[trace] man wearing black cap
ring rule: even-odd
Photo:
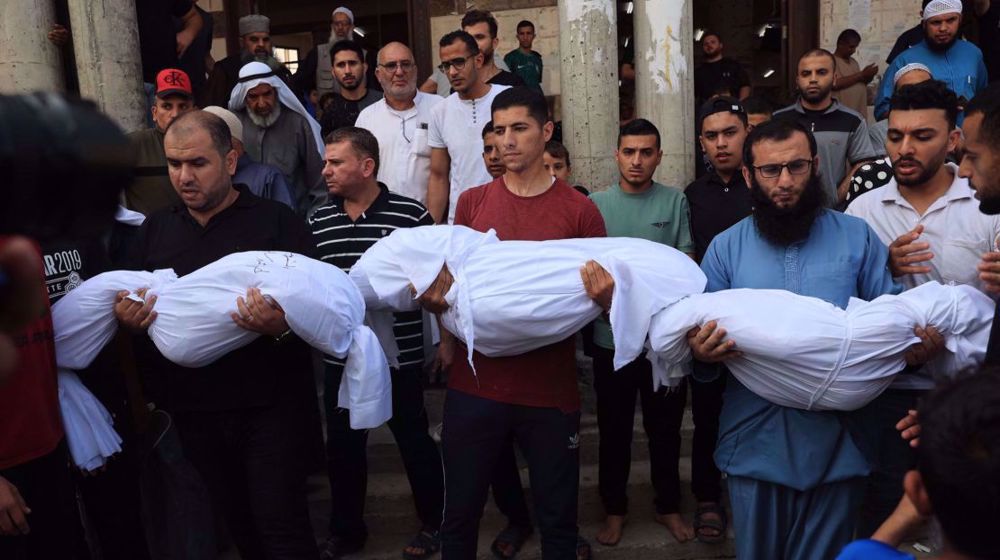
[[[134,182],[124,191],[126,208],[146,215],[179,202],[168,176],[166,158],[164,152],[164,135],[167,128],[176,117],[194,109],[193,95],[190,80],[183,70],[168,68],[157,73],[155,102],[151,109],[154,128],[141,130],[131,133],[128,137],[136,149],[137,155]]]
[[[752,210],[751,194],[741,171],[743,146],[748,133],[748,116],[740,101],[731,97],[720,97],[707,101],[699,111],[700,130],[699,141],[713,169],[690,184],[685,191],[690,210],[691,229],[695,245],[696,259],[700,262],[712,240],[719,234],[749,215]],[[720,504],[721,475],[713,459],[718,433],[725,379],[714,365],[693,361],[694,374],[689,378],[695,427],[692,454],[692,486],[699,502],[695,518],[695,529],[698,539],[707,542],[717,542],[725,538],[726,515]]]

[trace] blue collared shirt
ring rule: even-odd
[[[805,240],[786,246],[774,245],[759,234],[751,215],[717,236],[710,245],[702,262],[702,268],[708,279],[707,292],[736,288],[783,289],[802,295],[816,297],[845,309],[851,297],[870,300],[887,293],[898,293],[901,288],[893,280],[888,267],[888,250],[865,221],[824,209]],[[868,475],[870,465],[848,429],[859,422],[852,413],[807,411],[775,405],[751,392],[730,375],[727,380],[715,460],[720,469],[731,475],[747,477],[805,490],[823,484]]]
[[[925,40],[901,53],[888,67],[881,82],[873,113],[878,121],[887,118],[894,89],[894,77],[897,70],[910,63],[920,63],[926,65],[931,71],[933,79],[943,81],[958,96],[970,100],[980,91],[986,88],[988,81],[987,71],[981,50],[975,44],[959,38],[947,51],[941,52],[930,49]]]

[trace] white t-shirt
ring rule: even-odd
[[[942,284],[964,284],[985,291],[976,268],[984,253],[994,250],[1000,230],[1000,216],[983,215],[966,178],[958,177],[958,168],[953,164],[946,164],[955,176],[948,191],[931,205],[921,216],[901,194],[894,178],[884,187],[864,193],[848,206],[846,214],[864,219],[887,246],[900,236],[910,231],[919,224],[925,227],[917,241],[929,243],[934,258],[923,264],[931,268],[930,273],[906,275],[895,279],[909,289],[934,280]],[[934,384],[922,375],[905,375],[898,378],[891,387],[898,389],[930,389]],[[940,372],[925,372],[934,375]]]
[[[414,107],[403,111],[392,110],[383,99],[365,108],[358,116],[356,126],[369,130],[378,140],[380,165],[377,178],[392,191],[426,204],[427,190],[430,172],[430,149],[428,138],[433,108],[444,100],[437,96],[417,91],[414,101]]]
[[[493,181],[482,159],[483,148],[482,129],[491,119],[491,106],[495,97],[510,86],[490,85],[490,91],[481,98],[470,100],[461,100],[457,91],[435,107],[429,130],[428,141],[431,148],[446,148],[451,159],[449,174],[450,189],[449,200],[448,223],[453,224],[458,197],[467,189]]]

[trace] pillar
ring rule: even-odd
[[[142,80],[142,73],[135,5],[134,0],[69,0],[69,9],[75,55],[81,96],[95,102],[100,108],[128,133],[146,127],[146,103]]]
[[[558,4],[559,14],[561,74],[560,80],[563,140],[571,156],[574,179],[593,190],[603,190],[617,179],[618,172],[614,157],[619,126],[618,67],[616,9],[616,0],[560,0]]]
[[[55,9],[51,0],[3,0],[0,4],[0,92],[10,94],[24,93],[38,90],[64,91],[64,81],[60,59],[59,48],[48,41],[47,35],[55,21]]]
[[[635,0],[634,21],[635,34],[636,104],[637,116],[652,121],[660,131],[663,157],[654,179],[665,185],[684,188],[694,179],[695,135],[694,131],[693,42],[692,0]]]

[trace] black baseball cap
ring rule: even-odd
[[[734,97],[726,96],[720,96],[708,100],[700,108],[698,119],[699,127],[707,117],[717,113],[727,112],[741,116],[741,120],[747,122],[747,113],[740,101]]]

